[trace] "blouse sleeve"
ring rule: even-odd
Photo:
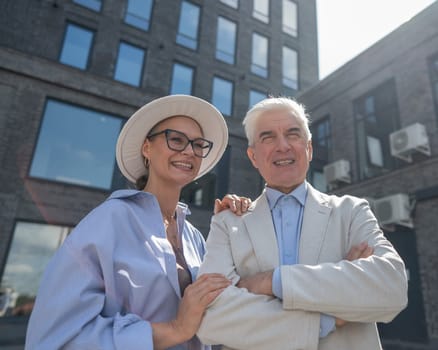
[[[44,274],[29,323],[27,332],[25,350],[68,349],[91,349],[122,350],[153,349],[152,331],[150,323],[131,313],[123,314],[116,312],[106,315],[102,313],[106,297],[104,280],[99,258],[99,253],[93,244],[83,246],[79,250],[68,238],[52,259]],[[111,224],[102,222],[101,229],[108,229]]]

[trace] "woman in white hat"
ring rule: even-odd
[[[217,164],[227,145],[228,131],[221,113],[209,103],[193,96],[174,95],[155,100],[139,109],[127,122],[120,133],[117,145],[117,160],[119,167],[128,180],[137,183],[138,190],[123,190],[114,192],[105,202],[96,208],[80,222],[55,255],[44,274],[27,330],[26,349],[118,349],[122,350],[151,349],[206,349],[195,336],[205,308],[231,283],[220,274],[208,274],[196,280],[196,275],[204,254],[204,238],[186,219],[187,205],[178,202],[182,187],[208,172]]]

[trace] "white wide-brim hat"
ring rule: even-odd
[[[203,158],[199,172],[196,178],[199,178],[211,170],[218,162],[222,156],[227,146],[228,140],[228,129],[225,121],[218,109],[208,102],[202,99],[193,96],[185,95],[172,95],[159,98],[143,106],[130,117],[122,129],[118,138],[116,149],[116,157],[118,165],[123,175],[130,181],[134,183],[142,176],[146,174],[146,170],[144,160],[142,153],[142,146],[150,130],[158,123],[172,116],[186,116],[191,118],[199,124],[203,132],[203,137],[208,140],[213,142],[212,149],[206,158]]]

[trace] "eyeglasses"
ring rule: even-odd
[[[213,146],[213,142],[210,141],[203,138],[197,138],[192,140],[187,137],[184,133],[174,130],[170,129],[164,129],[164,130],[148,135],[146,139],[151,139],[151,138],[159,135],[164,134],[166,138],[168,148],[175,151],[184,151],[190,143],[193,150],[194,155],[201,158],[206,158],[210,152]]]

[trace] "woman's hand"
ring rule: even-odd
[[[195,334],[199,327],[203,316],[206,309],[225,288],[229,286],[232,283],[222,275],[214,273],[201,275],[195,282],[186,288],[182,299],[174,325],[178,329],[190,339]]]
[[[227,287],[232,283],[221,274],[211,273],[213,274],[205,274],[201,276],[193,283],[186,288],[177,313],[176,319],[166,323],[152,323],[153,335],[154,349],[165,349],[190,340],[195,334],[199,327],[206,309],[211,302]]]
[[[228,194],[223,197],[222,201],[216,198],[214,208],[214,215],[224,210],[229,209],[237,215],[241,215],[247,211],[252,202],[251,198],[243,197],[233,194]]]

